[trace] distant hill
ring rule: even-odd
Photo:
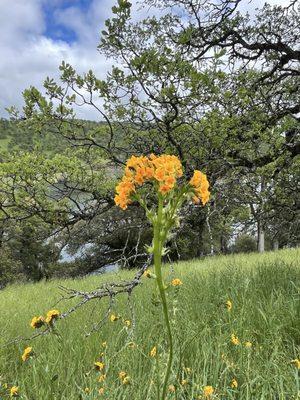
[[[5,119],[0,119],[0,151],[11,151],[16,150],[31,151],[38,147],[41,151],[52,154],[59,153],[69,146],[68,141],[60,135],[45,128],[40,132],[38,132],[22,121],[12,121]],[[107,125],[105,122],[99,122],[83,120],[77,120],[79,126],[84,127],[85,131],[93,131],[99,134],[98,140],[100,140],[101,133]]]

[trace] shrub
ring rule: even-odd
[[[242,234],[244,235],[241,235],[237,238],[233,247],[233,251],[236,253],[246,253],[253,252],[257,250],[257,245],[256,240],[254,237],[247,234]]]

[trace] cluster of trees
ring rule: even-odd
[[[180,157],[188,176],[194,168],[206,171],[211,184],[212,199],[206,209],[189,205],[183,211],[182,222],[170,246],[169,257],[173,259],[242,250],[248,251],[299,245],[299,235],[300,67],[300,4],[295,0],[285,7],[266,4],[253,15],[241,12],[245,0],[145,0],[144,7],[149,13],[146,19],[131,19],[132,5],[126,0],[118,0],[102,34],[98,50],[115,63],[104,80],[99,80],[91,70],[80,76],[71,65],[62,62],[60,83],[48,78],[44,83],[45,95],[32,86],[24,92],[25,106],[21,112],[12,107],[10,111],[17,136],[27,138],[1,154],[0,183],[1,252],[14,259],[28,270],[35,265],[31,278],[36,279],[63,271],[78,274],[97,269],[108,263],[121,262],[127,267],[136,266],[146,258],[144,246],[152,237],[143,214],[134,204],[126,214],[115,208],[112,200],[114,184],[127,158],[132,154],[169,153]],[[77,107],[92,107],[99,115],[100,124],[77,120],[76,111]],[[26,243],[38,243],[36,250],[27,248],[34,260],[24,259],[17,252],[15,242],[27,237],[32,238]],[[60,252],[67,244],[69,251],[82,256],[75,264],[56,266]],[[11,271],[9,266],[0,267]]]

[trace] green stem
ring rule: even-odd
[[[173,340],[168,310],[167,302],[163,280],[162,275],[162,252],[164,239],[162,221],[163,201],[161,197],[159,197],[159,201],[157,219],[156,223],[154,225],[154,264],[157,284],[162,303],[164,318],[167,330],[169,349],[169,354],[166,372],[163,384],[162,396],[161,400],[165,400],[167,391],[167,387],[169,378],[171,371],[172,362],[173,358]]]
[[[157,387],[157,399],[160,400],[160,379],[159,374],[160,376],[159,361],[158,354],[156,354],[156,371]]]

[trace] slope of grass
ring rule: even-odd
[[[1,138],[0,141],[0,151],[8,150],[7,149],[8,145],[10,141],[10,138]]]
[[[273,253],[218,257],[179,263],[165,268],[167,282],[173,277],[179,277],[184,283],[180,288],[167,290],[175,338],[175,361],[170,384],[175,385],[175,392],[169,392],[169,399],[202,399],[204,385],[211,385],[214,389],[213,399],[291,400],[300,398],[299,371],[290,361],[300,356],[300,303],[299,299],[300,281],[299,248]],[[65,320],[59,321],[57,325],[59,335],[50,335],[11,345],[4,345],[8,340],[19,335],[29,336],[33,333],[29,325],[32,316],[41,314],[52,308],[59,298],[58,285],[62,283],[66,286],[81,289],[93,289],[105,280],[129,279],[134,273],[126,271],[101,277],[95,276],[84,279],[11,286],[0,293],[0,381],[2,385],[0,398],[9,398],[3,383],[19,386],[20,399],[36,400],[111,399],[149,400],[157,398],[155,384],[165,370],[166,346],[160,306],[153,304],[154,281],[143,277],[143,284],[135,290],[132,299],[135,320],[134,329],[128,329],[124,324],[123,319],[133,319],[125,296],[115,300],[114,312],[122,317],[116,322],[107,322],[100,331],[88,336],[92,323],[100,320],[105,310],[105,302],[91,304]],[[106,377],[105,382],[98,382],[100,373],[94,370],[93,362],[100,359],[102,351]],[[20,359],[25,345],[32,345],[36,355],[25,363]],[[118,376],[119,371],[125,371],[130,377],[130,384],[123,386]],[[156,359],[149,356],[152,346],[157,346],[160,370],[156,369]],[[70,302],[55,305],[61,311],[66,310]],[[239,344],[235,345],[230,342],[232,333],[238,338]],[[225,305],[227,300],[232,300],[232,308],[229,312]],[[238,388],[231,388],[233,378],[237,381]],[[104,394],[99,394],[98,389],[104,387]],[[244,346],[247,341],[251,342],[251,347]],[[101,345],[107,341],[107,348]]]

